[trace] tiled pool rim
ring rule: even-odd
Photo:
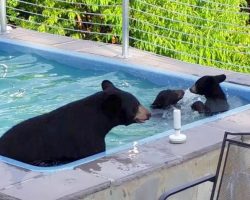
[[[170,161],[174,161],[176,163],[180,162],[184,162],[186,159],[190,159],[198,156],[209,150],[209,151],[215,148],[218,148],[218,145],[222,139],[222,135],[225,130],[232,131],[248,131],[250,127],[249,126],[246,117],[249,117],[250,115],[249,107],[247,105],[242,111],[243,115],[241,116],[238,114],[231,113],[233,115],[222,120],[216,119],[212,122],[206,122],[207,125],[201,124],[195,128],[190,128],[183,132],[187,132],[188,138],[187,143],[182,146],[174,146],[168,143],[168,139],[163,135],[163,137],[159,137],[161,141],[156,141],[152,143],[163,142],[166,147],[166,152],[173,151],[173,154],[169,157],[173,157],[171,159],[167,159],[167,154],[165,160],[159,161],[157,165],[150,166],[151,170],[156,169],[165,165],[170,165],[166,160]],[[214,136],[218,138],[214,141],[213,145],[208,146],[206,145],[197,147],[199,150],[198,152],[195,146],[193,153],[183,152],[180,154],[174,154],[175,150],[180,153],[180,151],[184,151],[183,147],[188,146],[190,141],[192,144],[192,140],[197,139],[195,134],[190,134],[190,132],[197,132],[197,128],[202,130],[201,134],[207,133],[212,131],[213,132],[209,135],[210,137]],[[5,36],[0,36],[1,39],[6,37],[10,38],[13,37],[16,39],[21,40],[23,35],[30,34],[30,39],[31,41],[33,36],[37,41],[42,34],[29,32],[30,31],[17,30],[17,31]],[[229,78],[229,81],[236,82],[239,80],[240,84],[250,85],[247,78],[248,76],[244,74],[229,72],[225,71]],[[215,74],[221,73],[223,71],[217,69],[209,68],[212,72],[208,73],[207,70],[208,69],[200,68],[200,71],[206,74]],[[144,169],[135,173],[131,168],[130,180],[131,176],[135,178],[139,176],[139,175],[143,176],[143,171],[150,171],[150,169]],[[190,63],[186,65],[189,66],[182,72],[187,73],[184,71],[188,68],[189,74],[197,74],[197,65],[194,65],[194,70],[192,71]],[[59,47],[58,41],[56,40],[57,36],[45,35],[45,39],[47,36],[48,42],[57,42],[56,46]],[[150,55],[152,61],[152,58],[158,60],[158,65],[165,59],[155,55],[142,52],[142,54]],[[122,177],[122,173],[118,178],[113,179],[109,177],[107,180],[111,181],[113,184],[118,181],[120,185],[121,183],[120,179],[125,180],[128,178]],[[166,58],[166,63],[173,61],[172,66],[174,64],[178,65],[182,62]],[[108,160],[110,158],[114,158],[114,156],[119,157],[117,154],[112,156],[108,156],[104,159],[104,157],[101,162],[97,160],[97,161],[93,163],[103,163],[103,160]],[[8,188],[4,187],[5,189],[2,188],[1,192],[5,194],[12,195],[8,192]],[[19,181],[15,180],[13,184],[17,183],[25,186],[25,180]],[[1,170],[8,168],[11,170],[12,166],[6,165],[1,165],[2,166],[0,169]],[[133,62],[139,61],[140,56],[133,55]],[[154,145],[150,142],[146,141],[147,144],[141,147],[142,149],[147,147],[142,147],[147,146]],[[108,45],[103,45],[105,53],[108,51],[105,47],[113,47]],[[227,121],[227,118],[229,118],[229,123],[218,123],[221,121]],[[139,65],[144,64],[147,58],[143,58],[143,63],[138,62]],[[157,149],[158,144],[154,149],[156,154],[158,152]],[[126,150],[120,153],[125,155],[128,151]],[[106,177],[101,174],[105,172],[100,171],[99,176]],[[16,169],[21,173],[23,173],[23,169]],[[78,43],[83,43],[86,41],[75,41]],[[131,58],[124,61],[129,63]],[[209,143],[206,138],[203,142]],[[177,71],[181,71],[180,70],[177,65]],[[203,127],[210,128],[210,130],[205,129]],[[80,166],[80,168],[86,168],[84,166]],[[116,59],[120,59],[118,56],[116,56]],[[72,39],[72,43],[76,42]],[[69,192],[70,195],[74,192]],[[138,51],[133,49],[132,49],[132,51]],[[172,69],[174,72],[175,70],[173,67]],[[95,176],[99,174],[94,173]],[[141,55],[140,51],[137,52]],[[91,43],[92,46],[95,43]],[[63,46],[64,43],[60,44]],[[31,182],[33,180],[29,179]],[[147,63],[150,65],[150,62]]]
[[[113,68],[118,67],[118,70],[125,70],[123,71],[142,69],[144,74],[148,74],[145,76],[150,76],[150,72],[153,71],[157,73],[164,74],[175,77],[180,77],[184,80],[189,79],[195,81],[198,77],[181,73],[172,72],[168,70],[160,69],[155,70],[154,68],[148,66],[144,66],[132,64],[121,63],[121,61],[89,54],[72,52],[51,47],[50,48],[39,45],[34,46],[34,45],[26,42],[22,42],[13,40],[3,39],[0,38],[0,47],[2,46],[12,48],[11,52],[16,49],[19,51],[27,53],[32,53],[43,56],[48,59],[52,58],[57,61],[63,64],[71,65],[73,59],[77,61],[73,63],[75,67],[81,68],[81,64],[76,60],[84,60],[84,63],[93,62],[98,63],[95,65],[106,64],[110,67],[107,68]],[[120,147],[113,148],[104,152],[82,159],[66,164],[62,166],[46,167],[39,167],[20,162],[9,158],[4,157],[0,155],[0,161],[29,170],[41,172],[51,172],[59,170],[73,169],[78,166],[89,162],[105,156],[111,155],[120,151],[128,149],[133,147],[134,142],[130,142],[130,143],[123,145]],[[223,113],[201,120],[182,126],[182,131],[196,126],[217,120],[222,118],[245,110],[250,109],[250,104],[239,107]],[[136,141],[136,145],[140,145],[165,137],[174,132],[173,130],[167,130],[167,131]],[[224,86],[229,85],[228,87],[236,87],[242,88],[246,90],[245,86],[235,86],[229,83],[223,83]]]

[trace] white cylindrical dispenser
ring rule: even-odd
[[[181,110],[175,108],[173,111],[173,121],[175,132],[175,133],[169,136],[169,139],[171,143],[184,143],[186,140],[186,135],[182,134],[181,134],[180,130],[181,132]]]

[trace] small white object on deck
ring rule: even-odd
[[[175,143],[178,144],[186,142],[187,137],[185,136],[187,135],[181,134],[180,129],[181,131],[181,111],[178,109],[174,109],[173,112],[173,121],[174,125],[175,133],[169,136],[169,140],[171,143]]]

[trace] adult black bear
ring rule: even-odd
[[[190,89],[191,92],[196,94],[203,95],[205,96],[206,100],[205,105],[203,102],[199,101],[194,102],[191,107],[192,107],[192,109],[197,111],[200,113],[208,114],[209,115],[221,112],[227,111],[229,108],[229,104],[228,104],[226,96],[223,91],[219,84],[224,81],[225,81],[226,77],[224,74],[220,74],[222,75],[212,76],[204,76],[197,80],[193,86]]]
[[[133,123],[141,123],[150,118],[150,112],[140,104],[140,102],[131,94],[115,87],[111,81],[103,80],[102,85],[103,91],[99,92],[80,100],[68,104],[50,112],[24,121],[16,125],[6,132],[0,139],[0,155],[15,159],[24,162],[37,165],[40,163],[46,163],[49,165],[55,163],[65,163],[73,161],[101,152],[105,151],[105,136],[112,128],[118,125],[129,125]]]
[[[183,90],[173,90],[167,89],[169,90],[164,90],[159,93],[152,104],[151,107],[155,109],[163,109],[168,107],[172,105],[175,105],[178,101],[182,99],[185,93]]]

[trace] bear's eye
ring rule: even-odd
[[[133,115],[134,114],[136,114],[138,110],[138,106],[136,106],[132,108]]]
[[[137,114],[140,104],[138,101],[137,101],[135,105],[132,109],[132,111],[134,115]]]

